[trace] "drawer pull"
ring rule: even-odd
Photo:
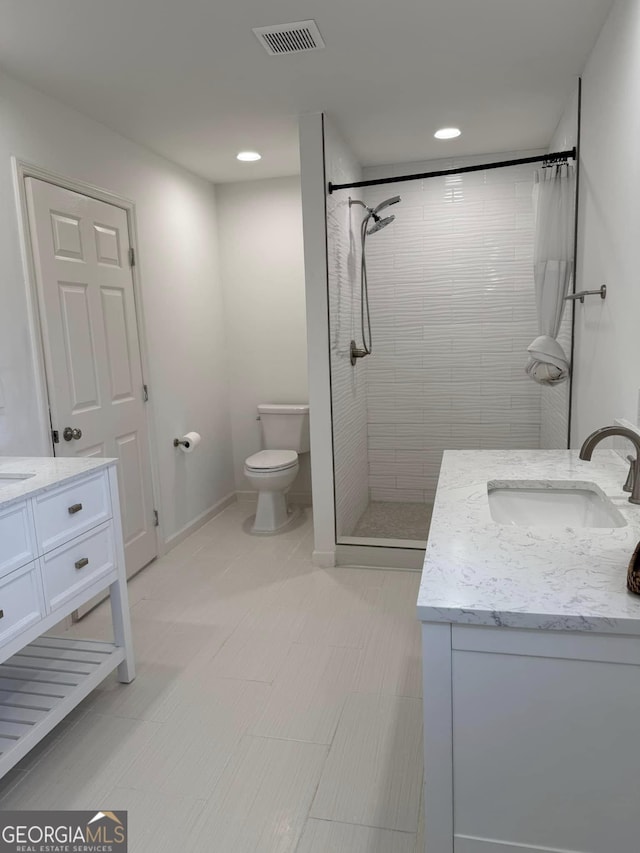
[[[4,612],[3,609],[0,609],[0,618],[1,620],[4,616]]]
[[[83,507],[82,503],[77,503],[68,507],[68,512],[71,516],[72,515],[82,510],[84,508]]]
[[[89,564],[89,559],[85,557],[75,562],[75,568],[79,570],[83,568]]]

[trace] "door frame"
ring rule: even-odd
[[[26,178],[35,178],[63,189],[72,191],[125,210],[130,244],[134,248],[136,261],[130,269],[132,275],[136,321],[139,344],[143,381],[148,384],[149,370],[148,347],[145,331],[145,320],[139,258],[135,201],[104,189],[51,171],[13,156],[11,160],[15,195],[16,199],[20,249],[23,269],[37,404],[41,449],[42,455],[49,456],[53,454],[49,408],[49,392],[45,361],[41,318],[37,287],[33,247],[29,222],[26,187]],[[153,426],[155,422],[153,396],[145,404],[151,475],[152,497],[154,507],[161,507],[160,497],[157,444]],[[157,557],[161,557],[166,551],[161,519],[155,531]]]

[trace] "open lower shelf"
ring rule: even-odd
[[[113,644],[89,639],[75,639],[41,636],[0,665],[0,777],[18,762],[113,670],[124,660],[124,649]]]

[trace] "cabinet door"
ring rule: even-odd
[[[36,556],[32,520],[27,501],[0,510],[0,577],[4,576],[18,568],[34,560]]]
[[[0,579],[0,646],[5,644],[42,619],[45,614],[39,570],[36,561],[25,566]]]
[[[456,853],[490,853],[494,850],[542,851],[565,850],[577,853],[629,853],[639,849],[637,816],[640,779],[640,740],[638,736],[638,715],[640,707],[640,667],[634,665],[465,651],[453,652],[454,802]]]

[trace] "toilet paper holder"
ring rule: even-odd
[[[200,434],[192,430],[191,432],[187,432],[181,436],[174,438],[173,442],[173,446],[180,449],[184,453],[191,453],[199,444],[201,440]]]

